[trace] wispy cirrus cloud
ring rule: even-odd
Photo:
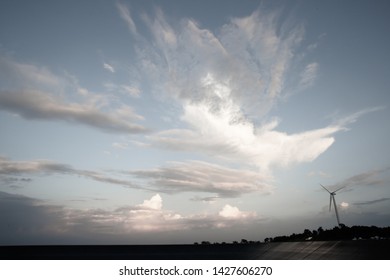
[[[112,147],[116,149],[120,149],[124,150],[128,148],[128,143],[124,143],[114,142],[113,144],[112,142]]]
[[[387,107],[384,106],[378,106],[374,107],[369,107],[353,113],[343,117],[341,117],[334,121],[334,125],[337,126],[339,126],[346,130],[348,130],[347,126],[350,124],[354,123],[361,117],[369,113],[370,113],[383,110]]]
[[[21,189],[27,184],[25,183],[29,183],[33,180],[30,178],[23,178],[25,177],[20,178],[11,176],[8,176],[11,174],[8,174],[0,173],[0,182],[3,187],[5,187],[5,186],[11,189]]]
[[[0,91],[0,109],[15,113],[26,119],[45,120],[58,120],[73,123],[79,123],[108,132],[123,133],[143,133],[148,132],[146,128],[133,122],[143,118],[132,111],[131,107],[123,105],[119,108],[107,113],[101,111],[97,108],[84,104],[70,103],[50,95],[44,92],[36,91],[26,91]]]
[[[137,28],[131,16],[131,14],[129,9],[127,6],[120,2],[117,2],[116,5],[118,10],[121,17],[126,23],[128,27],[132,34],[136,35],[137,33]]]
[[[378,185],[384,183],[384,179],[380,177],[382,176],[381,175],[387,172],[389,172],[390,168],[386,168],[384,169],[372,170],[356,174],[348,178],[334,184],[328,186],[330,191],[343,187],[343,190],[351,190],[355,187],[362,187],[360,186],[366,187]]]
[[[0,55],[0,77],[1,85],[0,89],[4,90],[8,90],[15,89],[15,87],[26,89],[54,90],[55,93],[63,93],[67,86],[69,86],[69,83],[65,77],[60,77],[56,75],[46,67],[32,64],[16,62],[11,58],[7,56]]]
[[[9,175],[31,174],[38,173],[71,173],[75,171],[70,165],[58,163],[50,161],[45,160],[29,161],[14,161],[9,159],[5,157],[0,156],[0,174]]]
[[[317,76],[318,68],[319,68],[319,64],[314,62],[307,65],[304,70],[301,74],[301,78],[299,84],[300,87],[303,88],[307,88],[313,85]]]
[[[169,193],[192,192],[196,192],[213,193],[218,195],[218,197],[235,197],[252,192],[268,193],[271,191],[270,178],[253,171],[247,170],[234,169],[221,166],[200,161],[189,161],[185,162],[173,162],[167,166],[146,170],[137,170],[127,171],[127,173],[142,179],[146,180],[146,184],[149,189],[153,189]]]
[[[141,189],[141,187],[129,180],[125,180],[120,178],[116,178],[109,176],[103,172],[99,171],[83,170],[74,168],[73,166],[66,164],[59,163],[47,160],[14,161],[5,157],[0,157],[0,175],[8,176],[8,177],[0,177],[1,180],[8,180],[9,176],[34,175],[38,175],[42,174],[48,176],[57,174],[74,175],[81,176],[97,181],[105,183],[120,185],[125,187],[132,188]]]
[[[370,200],[357,202],[353,203],[353,205],[360,206],[370,205],[379,203],[383,202],[388,201],[390,200],[390,198],[379,198],[381,199]]]
[[[214,198],[233,197],[237,197],[251,192],[268,193],[272,190],[271,183],[272,178],[266,176],[253,171],[229,168],[222,166],[199,161],[177,162],[173,162],[169,165],[153,169],[142,170],[112,171],[108,174],[102,171],[86,170],[77,169],[69,165],[46,160],[14,161],[4,157],[0,157],[0,175],[15,176],[41,174],[48,176],[56,174],[75,175],[80,176],[97,181],[110,184],[119,185],[127,188],[140,189],[148,191],[174,194],[186,192],[207,193],[215,194]],[[115,176],[114,173],[128,176],[125,178],[122,176]]]
[[[52,73],[47,69],[33,65],[16,62],[9,58],[0,57],[0,70],[3,74],[0,79],[2,83],[0,90],[0,110],[12,112],[26,119],[43,120],[54,120],[82,124],[108,132],[123,133],[145,133],[148,129],[137,123],[144,118],[135,113],[132,107],[122,103],[116,104],[112,104],[108,96],[101,94],[88,92],[88,90],[79,86],[75,78],[67,76],[61,77]]]
[[[109,92],[119,92],[119,93],[133,97],[140,97],[141,91],[139,87],[134,85],[130,85],[122,84],[118,85],[113,83],[105,83],[104,86]]]
[[[116,72],[114,67],[111,65],[107,63],[103,63],[103,68],[111,72],[111,73],[115,73]]]
[[[157,90],[162,90],[175,98],[197,104],[211,103],[215,106],[229,100],[238,105],[244,114],[252,114],[263,116],[280,96],[285,88],[286,75],[293,61],[295,49],[303,37],[303,29],[301,25],[290,26],[281,32],[278,31],[277,13],[264,14],[259,10],[246,17],[240,18],[233,18],[216,32],[201,27],[196,21],[189,19],[183,19],[174,26],[166,18],[162,10],[158,9],[153,17],[144,14],[144,20],[152,35],[153,41],[151,45],[145,36],[146,45],[137,46],[139,53],[139,69],[152,78]],[[229,88],[229,92],[224,96],[219,96],[203,82],[210,74],[218,84]]]

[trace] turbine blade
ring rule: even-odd
[[[320,184],[328,193],[332,193],[330,191],[321,184]]]
[[[329,213],[331,211],[332,197],[332,195],[330,195],[330,199],[329,208]]]
[[[346,187],[346,185],[343,186],[334,191],[334,193]]]

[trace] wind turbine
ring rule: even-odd
[[[329,211],[331,211],[331,207],[332,201],[333,199],[333,202],[335,210],[338,226],[340,226],[340,223],[338,211],[335,198],[336,192],[340,190],[346,186],[341,187],[336,190],[332,192],[331,192],[321,184],[320,185],[330,194],[330,198]]]

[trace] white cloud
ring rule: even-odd
[[[241,211],[236,207],[226,204],[223,208],[219,213],[219,217],[220,216],[227,219],[244,219],[257,217],[255,212],[245,212]]]
[[[150,200],[144,200],[144,202],[138,206],[149,209],[160,210],[162,209],[162,199],[160,195],[159,194],[155,194]]]
[[[137,29],[135,24],[131,16],[131,14],[129,8],[125,5],[119,2],[117,2],[116,6],[117,6],[119,13],[122,19],[126,22],[129,29],[133,35],[137,35]]]
[[[104,69],[105,69],[111,72],[111,73],[115,73],[115,70],[113,66],[107,63],[103,63],[103,65]]]
[[[342,208],[348,208],[349,207],[349,203],[345,202],[341,202],[340,205]]]
[[[149,137],[155,144],[172,149],[198,151],[235,162],[257,166],[264,171],[273,166],[287,166],[295,163],[308,162],[312,161],[329,148],[334,141],[333,135],[345,127],[333,125],[327,127],[295,134],[289,134],[275,130],[279,121],[274,120],[257,127],[238,112],[234,104],[227,102],[218,109],[212,108],[204,104],[200,105],[189,104],[185,105],[182,119],[192,126],[189,130],[180,129],[164,131]]]
[[[152,209],[157,210],[161,210],[162,208],[162,199],[160,195],[159,194],[155,194],[152,198],[148,200],[144,200],[144,202],[138,206],[142,207],[140,208]]]

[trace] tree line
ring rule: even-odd
[[[224,242],[220,243],[216,242],[212,243],[208,241],[196,242],[193,244],[198,245],[221,245],[234,244],[232,245],[244,244],[244,245],[265,243],[276,242],[291,242],[314,241],[350,240],[371,239],[390,239],[390,227],[362,226],[355,226],[349,227],[343,224],[342,224],[331,229],[324,229],[320,227],[316,230],[312,230],[306,229],[301,233],[294,233],[290,235],[277,236],[273,237],[269,237],[265,238],[263,242],[259,241],[249,241],[245,239],[241,239],[241,241],[234,241],[230,243]]]

